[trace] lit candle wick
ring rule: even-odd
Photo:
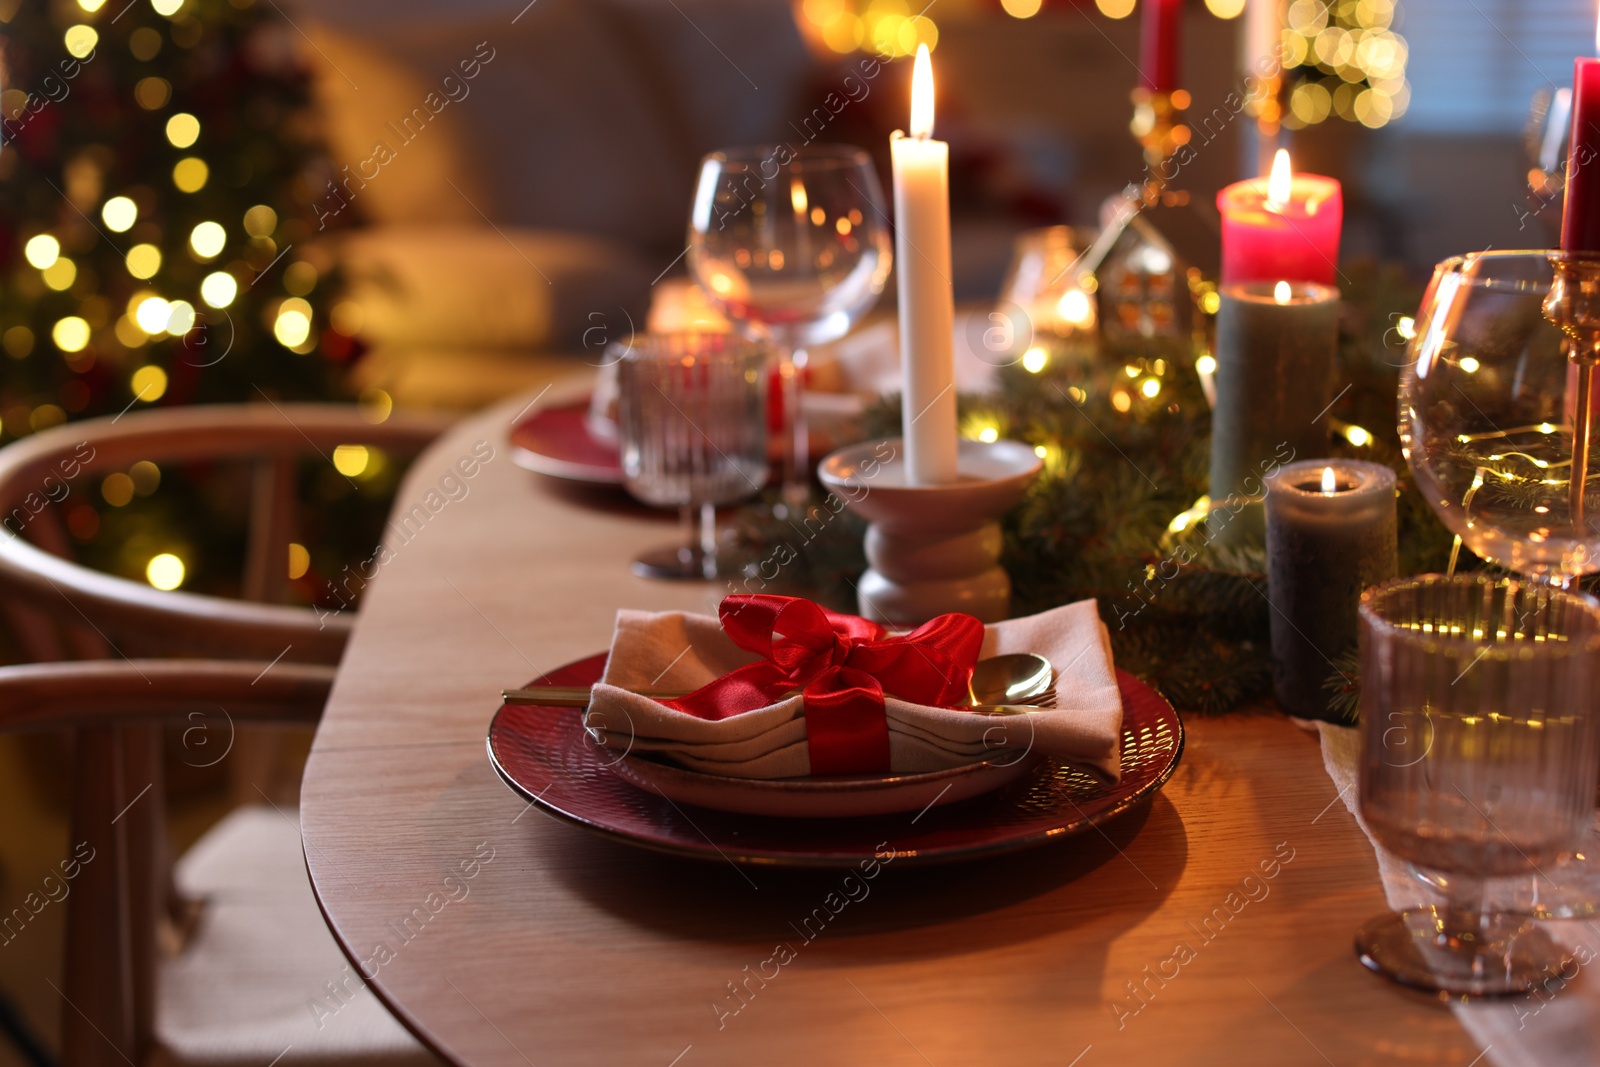
[[[1321,477],[1321,491],[1326,494],[1331,494],[1337,491],[1337,484],[1334,470],[1330,467],[1325,467]]]
[[[909,136],[921,140],[928,140],[932,135],[934,120],[934,88],[928,47],[924,44],[919,46],[914,63],[912,79]]]

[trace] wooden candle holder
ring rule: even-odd
[[[853,445],[830,454],[818,465],[821,482],[871,523],[864,543],[870,567],[858,585],[858,614],[891,625],[915,625],[945,612],[963,611],[989,623],[1008,617],[1011,585],[999,563],[1002,539],[998,518],[1020,501],[1043,465],[1030,446],[1016,441],[959,442],[957,482],[934,485],[908,485],[902,438]]]

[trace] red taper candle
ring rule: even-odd
[[[1561,239],[1561,250],[1575,252],[1587,251],[1600,252],[1600,59],[1578,58],[1575,63],[1572,103],[1572,122]]]
[[[1154,92],[1173,92],[1178,86],[1178,55],[1182,4],[1182,0],[1143,0],[1144,6],[1141,22],[1140,74],[1142,88]]]

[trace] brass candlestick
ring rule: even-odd
[[[1578,532],[1586,526],[1584,497],[1588,473],[1593,410],[1592,395],[1594,368],[1600,361],[1600,260],[1580,259],[1559,255],[1552,258],[1555,274],[1551,289],[1543,304],[1544,315],[1565,334],[1564,352],[1576,369],[1573,411],[1573,439],[1569,491],[1569,521]]]

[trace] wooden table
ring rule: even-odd
[[[1479,1053],[1443,1006],[1363,971],[1351,952],[1353,930],[1385,907],[1372,849],[1323,772],[1317,741],[1274,713],[1187,719],[1189,741],[1179,770],[1151,806],[1108,829],[1009,857],[950,867],[888,869],[772,976],[776,944],[800,942],[791,925],[840,887],[841,875],[676,860],[619,846],[532,810],[495,777],[483,740],[501,688],[605,648],[617,607],[713,610],[718,588],[637,580],[627,568],[634,552],[676,536],[671,516],[650,517],[614,497],[574,491],[512,466],[504,434],[527,398],[466,421],[417,462],[398,498],[387,561],[371,587],[306,769],[301,812],[308,868],[331,927],[385,1002],[427,1043],[456,1064],[695,1066],[715,1064],[1038,1065],[1471,1063]],[[447,480],[460,459],[494,449],[472,479]]]

